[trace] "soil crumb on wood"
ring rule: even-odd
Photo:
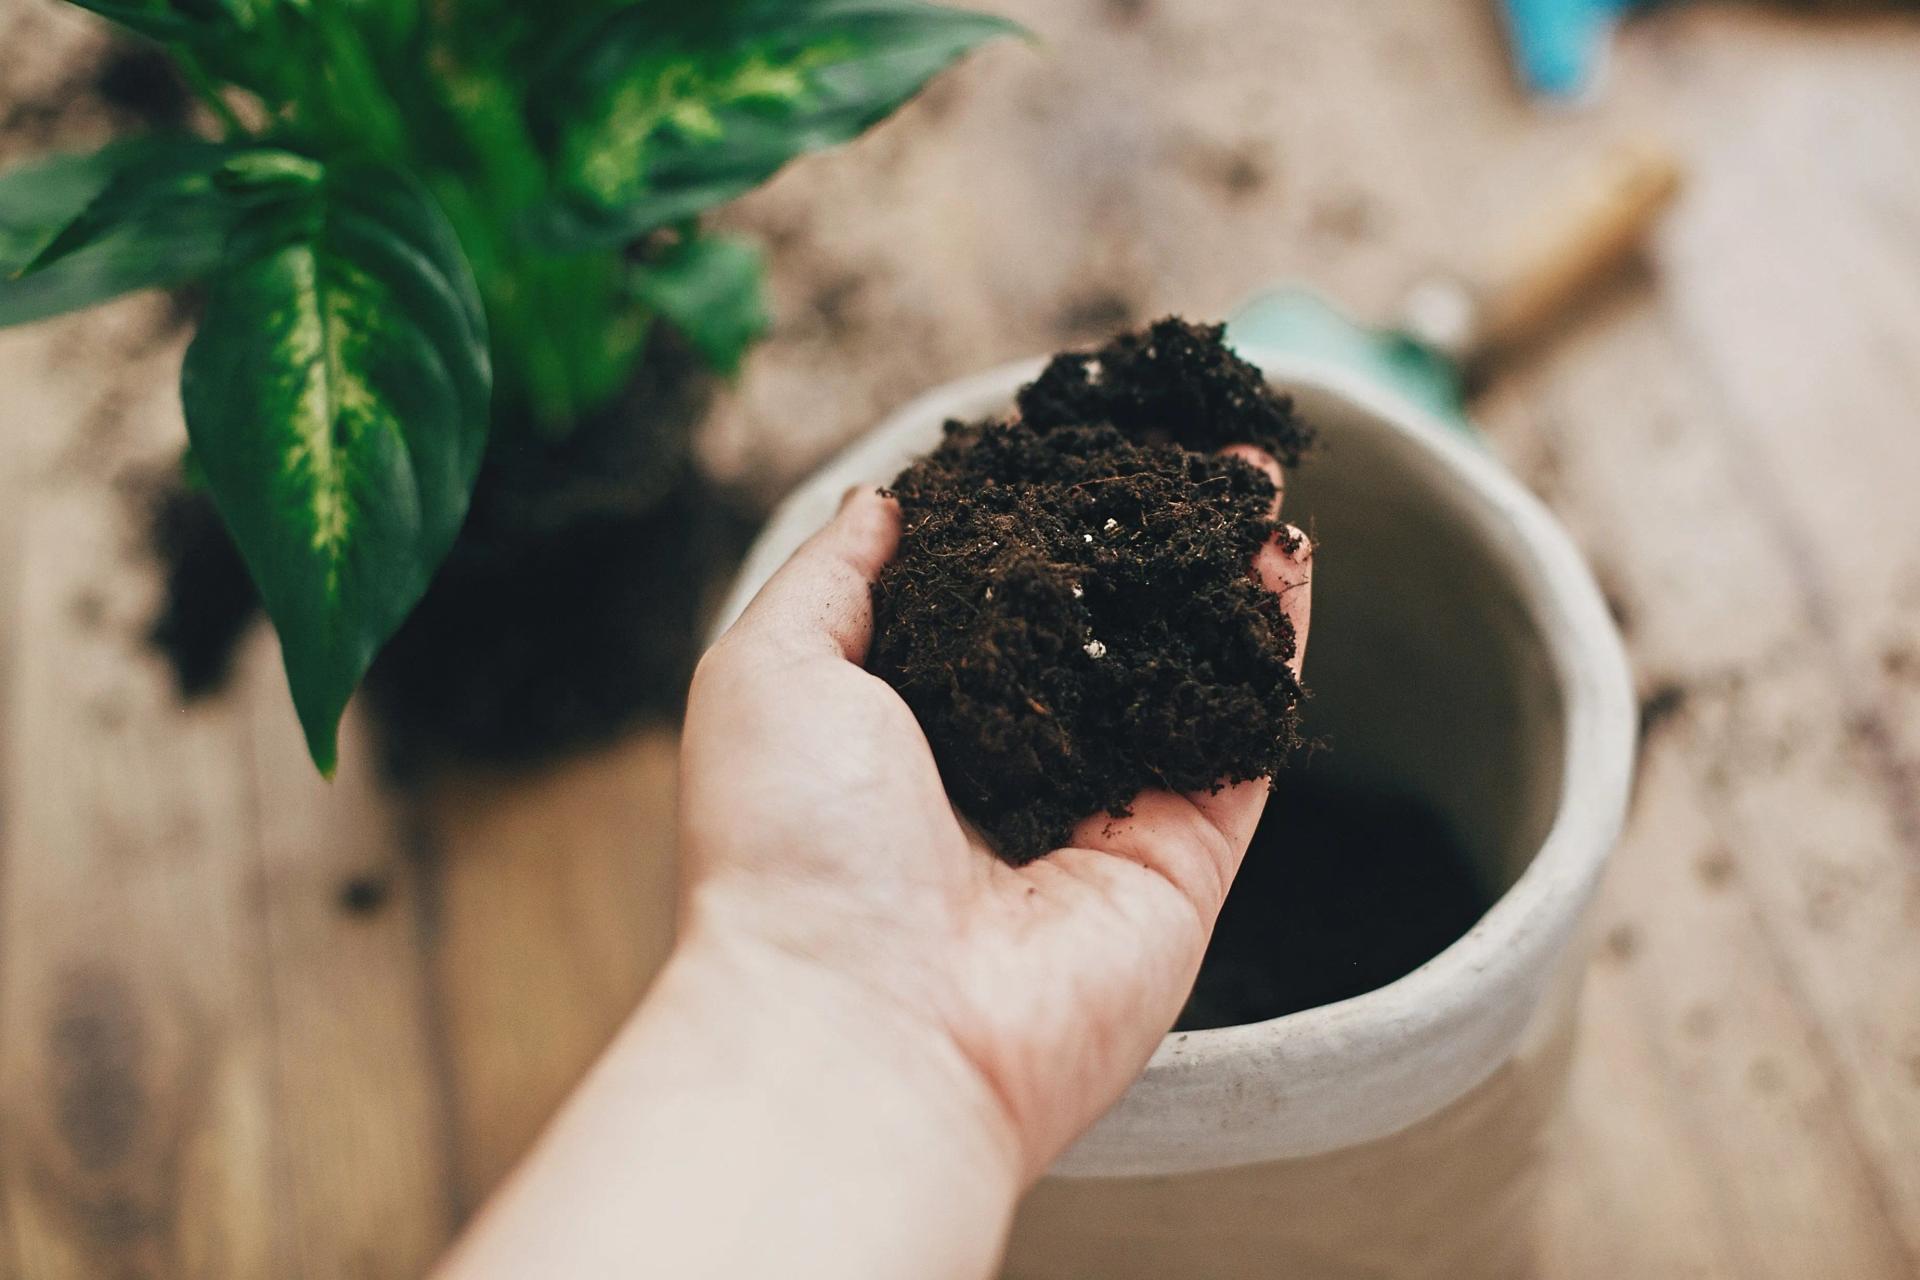
[[[1013,420],[949,424],[941,446],[894,481],[905,519],[901,549],[875,586],[876,630],[868,666],[897,689],[923,725],[955,804],[1010,864],[1027,863],[1065,842],[1077,821],[1103,812],[1119,818],[1142,789],[1202,790],[1275,773],[1297,741],[1298,684],[1287,665],[1296,647],[1291,623],[1252,570],[1256,551],[1283,532],[1271,515],[1274,485],[1259,468],[1212,452],[1231,443],[1253,443],[1292,466],[1311,438],[1289,403],[1222,343],[1222,329],[1167,319],[1091,352],[1061,355],[1020,396]]]

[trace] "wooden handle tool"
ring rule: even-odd
[[[1616,144],[1581,172],[1544,207],[1504,239],[1485,266],[1465,279],[1431,279],[1415,287],[1407,299],[1405,323],[1416,335],[1471,368],[1528,344],[1612,275],[1639,250],[1652,226],[1678,194],[1683,169],[1671,149],[1648,139]]]

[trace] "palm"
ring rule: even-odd
[[[1126,820],[1097,816],[1081,824],[1069,846],[1020,869],[999,862],[953,812],[920,725],[892,689],[857,666],[867,647],[869,585],[897,539],[897,514],[872,499],[852,505],[775,579],[701,670],[690,702],[683,793],[695,893],[741,902],[782,947],[848,973],[934,1022],[984,1074],[1021,1128],[1043,1150],[1056,1151],[1119,1095],[1173,1019],[1195,975],[1214,918],[1265,802],[1264,782],[1193,796],[1143,792]],[[1291,562],[1270,546],[1259,565],[1305,637],[1305,555]]]

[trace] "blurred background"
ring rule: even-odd
[[[1484,379],[1472,411],[1488,445],[1574,530],[1627,636],[1642,694],[1644,753],[1630,828],[1605,890],[1570,1110],[1550,1157],[1543,1276],[1920,1276],[1920,501],[1920,18],[1868,4],[1670,4],[1626,19],[1577,106],[1529,92],[1514,72],[1514,41],[1491,0],[1380,0],[1343,6],[1258,0],[986,0],[1040,38],[991,44],[859,143],[796,165],[716,218],[767,247],[771,334],[700,406],[694,451],[742,526],[831,451],[917,392],[995,363],[1095,339],[1167,312],[1221,318],[1270,285],[1306,282],[1354,315],[1390,322],[1415,281],[1474,266],[1588,157],[1624,135],[1662,137],[1683,160],[1685,188],[1631,267]],[[393,785],[362,714],[349,715],[340,779],[323,785],[308,764],[269,632],[251,629],[225,692],[187,703],[146,638],[162,592],[141,511],[182,440],[176,373],[194,302],[147,294],[0,338],[0,1274],[50,1278],[415,1275],[511,1164],[634,1001],[666,944],[672,880],[672,710],[667,707],[539,767],[457,763]],[[185,112],[177,85],[86,14],[48,0],[0,0],[0,168]]]

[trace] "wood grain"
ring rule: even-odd
[[[260,870],[256,908],[264,918],[275,1078],[276,1211],[292,1275],[369,1277],[421,1275],[451,1232],[450,1149],[418,923],[421,870],[409,853],[406,816],[376,778],[374,745],[356,717],[343,725],[343,767],[331,786],[315,776],[287,698],[276,647],[260,632],[240,676],[251,720],[250,780],[256,797]]]
[[[1648,779],[1678,772],[1686,787],[1663,821],[1627,845],[1611,896],[1618,925],[1636,936],[1645,1029],[1669,1054],[1675,1120],[1692,1128],[1700,1165],[1713,1171],[1718,1220],[1740,1275],[1891,1275],[1920,1273],[1915,1151],[1920,1092],[1901,1055],[1920,1035],[1920,845],[1914,840],[1915,760],[1879,712],[1890,691],[1861,642],[1913,620],[1889,586],[1920,567],[1906,476],[1914,474],[1916,385],[1899,370],[1920,309],[1913,281],[1876,280],[1868,258],[1886,264],[1885,210],[1861,198],[1856,183],[1914,171],[1909,148],[1852,120],[1914,110],[1914,87],[1898,59],[1850,34],[1812,45],[1773,23],[1744,22],[1661,67],[1676,119],[1688,121],[1697,155],[1690,193],[1661,244],[1658,311],[1586,333],[1504,397],[1491,418],[1540,433],[1557,502],[1629,604],[1639,667],[1673,713],[1650,740]]]
[[[115,572],[117,517],[110,492],[42,493],[26,510],[8,734],[27,748],[9,754],[6,900],[0,922],[0,1096],[14,1274],[41,1278],[201,1274],[231,1278],[275,1273],[273,1082],[260,918],[253,908],[253,816],[246,782],[244,712],[234,704],[181,715],[161,674],[125,641],[125,576]]]
[[[1685,6],[1628,24],[1605,102],[1587,113],[1539,114],[1513,91],[1491,4],[1274,5],[1263,0],[1005,0],[1043,41],[993,47],[866,142],[797,165],[725,216],[773,246],[776,331],[721,407],[704,446],[715,467],[773,494],[894,404],[942,380],[1168,311],[1219,315],[1270,282],[1306,281],[1364,316],[1388,317],[1414,278],[1483,260],[1583,149],[1648,129],[1673,137],[1690,163],[1688,187],[1641,267],[1499,376],[1478,409],[1493,447],[1567,519],[1620,607],[1650,712],[1645,764],[1626,841],[1603,898],[1582,1033],[1539,1228],[1547,1280],[1649,1276],[1886,1278],[1920,1274],[1920,509],[1920,365],[1919,25],[1892,18],[1811,21],[1729,7]],[[153,581],[130,547],[119,479],[178,447],[171,384],[180,339],[140,302],[0,338],[8,441],[0,456],[0,1274],[30,1276],[411,1276],[510,1165],[641,992],[670,932],[673,741],[663,730],[533,777],[466,774],[406,801],[380,794],[364,737],[350,741],[351,774],[329,792],[303,772],[269,645],[255,645],[229,698],[183,712],[137,640]],[[0,104],[56,86],[96,39],[89,21],[50,4],[0,0]],[[0,130],[0,161],[48,141],[87,142],[108,123],[82,107],[30,132]]]
[[[470,1211],[518,1159],[636,1003],[671,942],[674,890],[672,854],[675,739],[657,731],[529,779],[473,774],[441,780],[423,800],[422,832],[429,845],[436,892],[426,943],[443,1041],[454,1156],[453,1189],[457,1204]]]

